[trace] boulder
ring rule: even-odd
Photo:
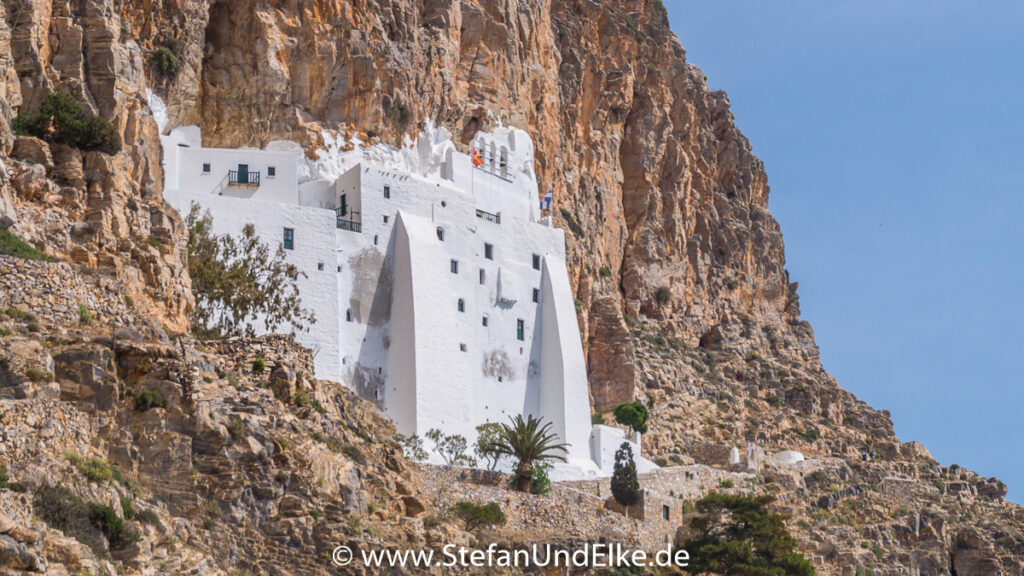
[[[54,358],[56,376],[60,386],[62,400],[92,404],[97,410],[108,410],[114,407],[121,397],[121,389],[112,352],[109,348],[88,344],[71,347],[63,351]]]
[[[54,165],[49,145],[41,139],[29,136],[18,136],[15,142],[10,157],[17,159],[33,164],[43,166],[48,171],[52,169]]]

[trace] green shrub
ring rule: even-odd
[[[360,465],[366,465],[366,458],[360,449],[353,445],[348,444],[340,447],[340,451],[348,457],[354,462]]]
[[[166,400],[162,393],[154,389],[145,389],[133,395],[134,406],[136,411],[146,411],[152,408],[166,408]]]
[[[82,325],[88,325],[92,323],[93,317],[86,304],[80,303],[78,307],[79,320]]]
[[[0,464],[0,489],[6,489],[9,487],[10,479],[9,473],[7,468],[5,464]]]
[[[137,511],[136,518],[139,522],[160,527],[162,525],[157,514],[153,510],[147,509],[145,510]]]
[[[612,274],[611,270],[607,266],[603,266],[599,268],[599,273],[601,277],[610,277]]]
[[[112,548],[122,548],[132,543],[137,542],[140,538],[139,534],[126,526],[123,521],[112,507],[94,503],[88,503],[88,510],[89,518],[93,525],[101,530]]]
[[[586,235],[581,225],[577,221],[571,212],[564,208],[560,208],[560,213],[569,228],[577,238],[582,238]]]
[[[657,12],[664,16],[668,16],[668,11],[664,4],[662,0],[653,0],[652,4]]]
[[[16,119],[16,128],[19,133],[38,137],[51,142],[63,144],[87,151],[98,151],[108,154],[115,154],[121,150],[122,144],[120,135],[115,127],[103,116],[92,116],[87,109],[63,89],[59,88],[46,96],[41,104],[39,114],[33,115],[23,111]]]
[[[30,368],[26,370],[25,374],[28,379],[34,383],[54,382],[54,376],[52,373],[36,368]]]
[[[53,262],[54,259],[20,239],[8,230],[0,230],[0,255],[5,255],[28,260],[36,260],[40,261]]]
[[[664,306],[670,302],[672,296],[670,288],[666,286],[662,286],[657,289],[655,295],[655,299],[659,306]]]
[[[547,473],[549,466],[545,464],[538,464],[533,467],[531,484],[530,488],[530,492],[535,495],[545,495],[550,491],[551,485],[551,481]]]
[[[480,505],[466,501],[461,501],[456,504],[455,509],[456,514],[465,524],[467,530],[472,531],[484,526],[504,525],[507,520],[506,516],[497,503],[491,502],[484,505]]]
[[[297,390],[293,397],[293,402],[296,407],[303,407],[311,405],[311,400],[306,392],[302,390]]]
[[[682,548],[690,552],[690,563],[686,571],[697,574],[715,573],[725,576],[783,574],[790,576],[815,576],[815,567],[796,551],[796,541],[786,527],[786,517],[771,513],[767,507],[774,499],[770,496],[749,496],[712,493],[697,502],[696,507],[699,514],[690,520],[690,533],[694,535],[683,543]]]
[[[98,458],[94,458],[86,460],[75,454],[71,454],[66,457],[86,478],[89,482],[101,484],[108,482],[114,477],[115,473],[114,469],[104,461]]]
[[[102,545],[94,536],[93,525],[90,518],[90,510],[85,501],[63,486],[54,486],[45,483],[35,493],[33,500],[33,509],[36,516],[52,528],[59,530],[89,547],[100,557],[106,556]]]
[[[734,488],[735,484],[731,478],[724,478],[718,484],[719,488],[725,489],[729,489]]]
[[[125,519],[131,520],[137,517],[137,513],[131,500],[126,496],[120,496],[120,502],[121,506]]]
[[[149,61],[163,78],[173,79],[179,74],[182,68],[181,62],[169,48],[165,47],[159,48],[149,55]]]
[[[605,415],[600,412],[593,412],[592,415],[592,425],[602,425],[606,423]]]
[[[252,371],[257,374],[261,373],[265,370],[266,366],[265,360],[262,358],[258,358],[253,361],[252,366]]]
[[[232,417],[227,427],[230,437],[235,440],[241,439],[244,435],[245,431],[245,426],[244,421],[237,417]]]
[[[640,402],[628,402],[616,406],[613,412],[617,423],[621,425],[628,426],[635,431],[644,434],[648,431],[649,410]]]

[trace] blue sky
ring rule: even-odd
[[[766,165],[771,187],[771,209],[782,226],[791,276],[799,282],[803,316],[813,324],[826,368],[848,389],[877,408],[890,409],[901,440],[920,440],[945,465],[956,463],[1008,483],[1012,500],[1024,502],[1024,133],[1024,2],[866,1],[851,2],[722,0],[715,2],[666,1],[672,26],[687,50],[689,61],[704,70],[712,87],[729,93],[736,121]]]

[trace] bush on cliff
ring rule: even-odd
[[[34,115],[23,111],[13,120],[12,127],[17,134],[34,136],[50,142],[68,145],[86,151],[98,151],[108,154],[117,154],[122,148],[121,137],[116,128],[104,117],[91,114],[87,109],[65,90],[58,88],[46,96],[40,106],[39,113]]]
[[[457,515],[465,524],[467,531],[473,531],[480,527],[506,524],[506,516],[497,503],[491,502],[484,505],[479,505],[471,502],[461,501],[456,504],[455,510]]]
[[[712,493],[697,502],[696,507],[699,515],[691,520],[690,525],[696,536],[687,540],[682,547],[690,553],[691,561],[684,571],[695,574],[718,574],[724,576],[814,576],[816,571],[809,561],[795,551],[796,542],[787,529],[784,516],[772,513],[766,508],[773,500],[773,496],[753,496]]]
[[[241,239],[212,233],[213,221],[209,211],[201,213],[198,205],[193,204],[187,220],[188,230],[188,267],[196,303],[191,317],[193,334],[199,338],[220,338],[256,335],[252,324],[261,318],[266,332],[276,332],[281,325],[289,325],[300,332],[316,321],[312,312],[302,307],[297,282],[303,274],[293,265],[286,262],[284,248],[279,245],[275,251],[259,240],[253,225],[244,226]]]

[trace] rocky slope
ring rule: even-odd
[[[252,351],[233,346],[205,349],[183,336],[191,304],[180,217],[161,202],[160,148],[145,89],[163,94],[172,124],[201,124],[210,145],[258,145],[285,137],[315,149],[326,131],[359,132],[370,138],[395,143],[429,119],[447,126],[464,146],[475,132],[501,121],[528,129],[535,139],[541,187],[555,190],[556,221],[569,231],[570,267],[587,348],[595,410],[637,397],[652,406],[653,424],[644,449],[668,465],[707,466],[755,474],[743,489],[774,492],[822,574],[1024,574],[1024,512],[1003,500],[1005,485],[960,469],[940,467],[920,445],[895,439],[890,419],[842,390],[822,368],[810,326],[800,319],[796,285],[788,278],[780,229],[769,213],[765,170],[734,123],[725,93],[710,91],[700,70],[689,63],[656,0],[526,0],[46,0],[13,0],[0,4],[0,214],[4,226],[62,262],[28,266],[10,259],[0,260],[0,323],[3,436],[0,453],[20,491],[0,490],[0,571],[49,568],[50,573],[218,573],[327,573],[329,544],[368,540],[380,543],[460,541],[470,537],[452,524],[433,521],[415,470],[394,451],[387,423],[336,385],[307,378],[302,353],[271,338],[264,354],[281,356],[264,375],[251,374]],[[34,110],[56,85],[112,121],[124,140],[124,151],[112,156],[14,135],[9,127],[17,111]],[[141,540],[112,550],[94,528],[55,530],[37,496],[46,485],[66,487],[85,501],[108,504],[124,517],[123,495],[158,522],[132,524]],[[107,461],[133,482],[87,482],[69,457]],[[796,448],[814,459],[813,470],[773,470],[761,455]],[[148,59],[160,47],[181,59],[181,73],[165,78]],[[130,394],[159,389],[168,406],[138,412]],[[555,525],[488,536],[517,542],[560,532]],[[600,509],[573,508],[574,520],[601,537]],[[695,495],[714,487],[694,482],[673,491]],[[295,389],[310,397],[310,405],[295,406]],[[81,304],[97,319],[85,324]]]

